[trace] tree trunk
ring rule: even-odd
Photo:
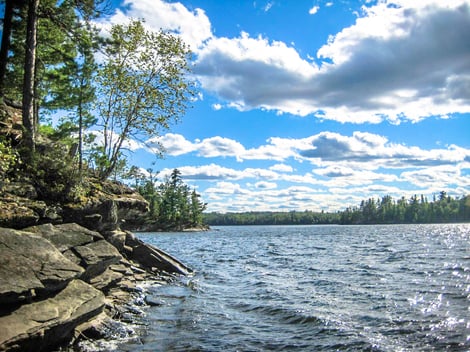
[[[2,39],[0,53],[0,96],[4,94],[4,82],[5,78],[9,47],[10,47],[10,42],[11,28],[13,12],[13,0],[5,0],[5,9],[3,23]]]
[[[22,112],[24,132],[24,142],[32,154],[35,148],[35,133],[36,135],[35,120],[34,92],[35,84],[35,75],[37,28],[37,12],[39,4],[39,0],[28,0],[28,12],[27,23],[26,44],[24,68],[23,93],[22,106]]]

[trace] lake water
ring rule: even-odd
[[[464,351],[470,350],[470,224],[446,225],[332,226],[278,226],[222,227],[199,233],[147,233],[137,235],[142,239],[167,251],[195,270],[194,275],[167,286],[149,287],[149,295],[161,305],[146,308],[145,323],[139,338],[119,346],[121,351]]]

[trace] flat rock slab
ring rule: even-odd
[[[6,350],[11,351],[45,351],[71,338],[74,328],[101,313],[105,303],[104,294],[81,280],[73,280],[59,293],[55,297],[45,300],[22,306],[7,316],[0,317],[0,351]]]
[[[9,229],[0,228],[0,304],[7,304],[19,302],[27,298],[39,296],[60,290],[71,280],[78,277],[84,272],[83,268],[64,257],[58,249],[47,240],[37,235],[26,232]]]
[[[77,246],[84,245],[103,238],[103,236],[97,232],[92,231],[77,224],[70,223],[68,224],[55,225],[49,224],[45,224],[24,229],[24,231],[31,232],[42,236],[51,242],[62,252]]]
[[[131,259],[137,262],[146,268],[152,270],[161,270],[169,273],[173,273],[185,275],[189,275],[192,271],[191,269],[169,254],[158,248],[145,243],[141,240],[137,238],[131,233],[127,233],[126,241],[126,245],[131,248],[129,255]]]
[[[74,252],[81,258],[82,264],[86,270],[82,277],[83,280],[88,281],[92,278],[102,273],[112,264],[119,263],[122,257],[116,248],[105,240],[101,240],[99,241],[93,242],[83,246],[78,246],[74,248]]]

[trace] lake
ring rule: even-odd
[[[148,288],[150,297],[161,305],[146,308],[145,325],[139,337],[120,346],[121,351],[464,351],[470,350],[470,224],[439,225],[323,226],[268,226],[222,227],[199,233],[140,233],[138,237],[167,251],[195,270],[195,276],[184,278],[170,285]]]

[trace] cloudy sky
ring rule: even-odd
[[[182,36],[194,52],[193,73],[200,86],[200,97],[179,123],[156,140],[147,140],[147,146],[135,144],[131,163],[146,169],[151,167],[163,176],[176,167],[181,171],[186,183],[196,188],[208,205],[208,211],[293,210],[333,211],[357,204],[363,199],[388,195],[396,197],[424,194],[430,198],[443,189],[455,197],[470,193],[470,0],[398,0],[394,1],[348,0],[188,0],[174,1],[152,0],[114,0],[115,10],[106,21],[110,23],[122,23],[131,18],[143,18],[150,27],[170,30]],[[167,150],[165,160],[152,157],[151,146],[162,143]]]

